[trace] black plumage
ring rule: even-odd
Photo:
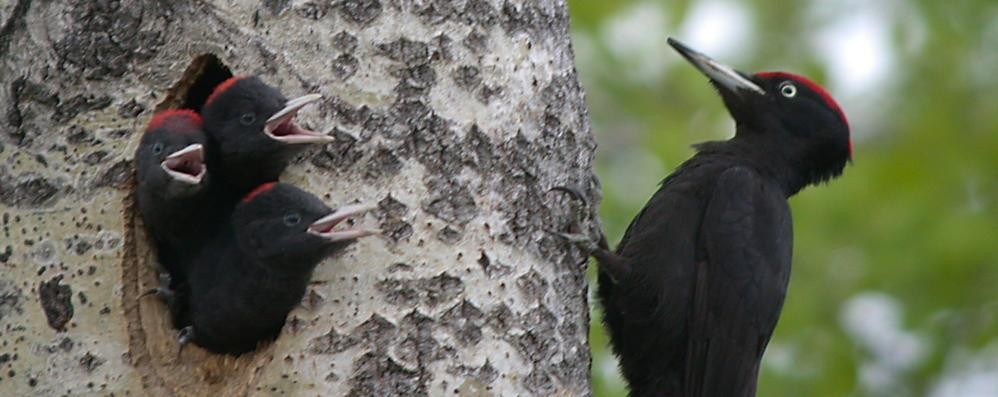
[[[186,325],[184,310],[186,267],[192,257],[211,236],[211,229],[201,223],[211,212],[212,201],[209,192],[212,179],[207,171],[204,159],[204,152],[207,138],[203,130],[201,117],[191,110],[168,110],[155,115],[150,122],[136,151],[137,183],[136,198],[137,206],[146,228],[157,248],[158,261],[168,274],[168,285],[161,287],[155,291],[168,302],[173,312],[175,325],[181,327]]]
[[[235,76],[218,85],[206,101],[201,111],[204,118],[204,127],[211,141],[209,156],[210,171],[217,176],[219,192],[228,196],[228,201],[234,201],[253,188],[263,183],[276,181],[292,159],[308,145],[329,142],[331,137],[301,127],[294,120],[295,116],[302,107],[320,100],[321,96],[314,94],[289,100],[275,88],[268,85],[256,76]]]
[[[760,362],[778,320],[789,282],[793,233],[788,198],[806,186],[839,176],[852,154],[847,120],[837,104],[823,89],[803,77],[787,73],[761,73],[747,75],[720,64],[670,39],[672,46],[711,79],[736,123],[736,134],[731,140],[699,144],[697,153],[670,175],[631,223],[614,253],[604,245],[592,251],[599,264],[598,296],[605,310],[604,322],[632,396],[737,397],[754,396]]]
[[[370,206],[347,206],[332,210],[310,193],[284,183],[267,183],[252,191],[235,206],[229,224],[194,261],[189,279],[191,290],[190,306],[192,326],[184,331],[184,340],[189,340],[213,352],[237,355],[255,349],[260,342],[272,340],[278,336],[288,313],[300,302],[315,266],[324,258],[336,252],[361,237],[374,234],[379,231],[360,228],[334,228],[346,219],[370,210]]]

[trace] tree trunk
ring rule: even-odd
[[[600,195],[592,171],[594,144],[570,46],[567,6],[563,0],[245,0],[184,2],[141,0],[59,2],[18,0],[0,5],[0,210],[0,395],[316,395],[331,396],[446,395],[590,395],[587,292],[581,254],[549,232],[569,229],[575,220],[589,222]],[[361,240],[345,253],[319,264],[303,303],[292,312],[278,340],[237,358],[211,354],[192,345],[177,356],[176,333],[161,302],[137,296],[156,283],[153,256],[133,203],[133,151],[152,113],[170,107],[199,107],[212,86],[231,74],[257,74],[290,97],[318,91],[326,98],[321,105],[301,112],[300,120],[316,129],[331,129],[337,141],[303,154],[281,178],[336,204],[355,200],[380,202],[379,208],[360,222],[381,227],[385,235]],[[550,187],[575,186],[587,197],[588,207]]]

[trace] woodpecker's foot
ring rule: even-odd
[[[588,199],[578,189],[569,186],[559,185],[560,186],[555,186],[549,189],[549,191],[559,191],[567,193],[583,203],[584,208],[588,208],[589,204]]]
[[[555,232],[554,234],[558,236],[577,247],[581,250],[588,256],[600,249],[600,248],[597,242],[585,235],[578,233],[565,233]]]
[[[192,342],[195,336],[195,331],[193,326],[186,326],[179,331],[178,336],[178,344],[177,359],[179,360],[185,346]]]
[[[141,299],[147,296],[154,295],[161,299],[163,302],[172,307],[176,299],[176,293],[171,289],[167,287],[157,287],[150,289],[140,295],[137,299]]]

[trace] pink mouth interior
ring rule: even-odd
[[[196,177],[202,172],[202,162],[198,159],[191,156],[182,156],[180,157],[167,159],[165,162],[166,167],[173,171]]]
[[[278,137],[285,136],[298,135],[302,135],[302,130],[294,121],[294,117],[289,117],[288,119],[282,122],[274,128],[271,132],[272,135]]]

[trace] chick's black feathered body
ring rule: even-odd
[[[711,78],[736,122],[736,136],[727,141],[698,144],[698,152],[670,175],[630,225],[614,253],[601,248],[593,252],[599,263],[598,296],[605,310],[604,321],[632,396],[733,397],[754,396],[760,361],[780,315],[790,276],[793,230],[787,199],[804,187],[839,176],[852,153],[846,117],[824,90],[803,77],[785,73],[742,74],[670,40],[674,47]]]
[[[218,176],[220,191],[227,194],[233,202],[261,183],[276,181],[292,159],[309,144],[329,142],[329,137],[301,127],[295,122],[294,117],[302,107],[322,98],[317,95],[307,95],[290,101],[277,89],[266,84],[258,76],[236,76],[225,81],[215,88],[202,108],[205,129],[211,140],[210,163],[212,173]]]
[[[208,175],[204,161],[204,153],[207,138],[202,128],[200,115],[188,110],[173,110],[160,113],[153,117],[135,153],[138,184],[136,194],[137,206],[146,228],[157,248],[158,261],[169,275],[170,304],[173,311],[175,325],[184,327],[183,302],[174,302],[173,292],[179,294],[177,299],[182,300],[185,293],[186,267],[195,254],[211,236],[210,218],[213,211],[213,202],[209,193],[212,177]]]
[[[255,349],[259,342],[275,339],[279,333],[287,315],[301,300],[314,268],[322,259],[360,237],[373,234],[374,231],[359,229],[336,231],[331,229],[347,217],[365,212],[369,207],[345,207],[333,211],[314,196],[293,186],[281,183],[268,183],[253,191],[235,207],[229,227],[219,234],[194,262],[190,275],[191,295],[192,340],[200,346],[217,353],[239,354]]]

